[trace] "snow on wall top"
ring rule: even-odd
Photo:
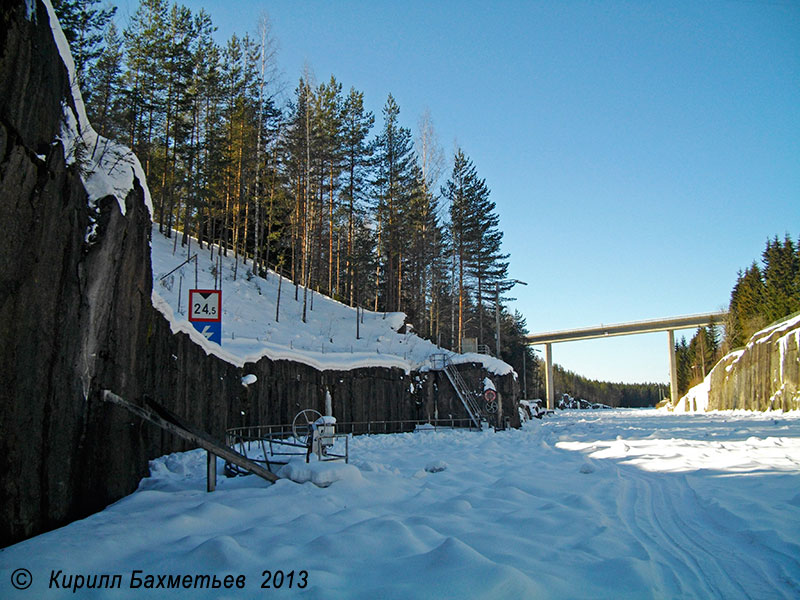
[[[304,289],[300,287],[295,301],[295,287],[289,279],[282,279],[279,321],[275,321],[279,276],[271,271],[266,279],[249,274],[250,264],[244,265],[239,258],[237,277],[234,281],[235,260],[232,253],[222,259],[222,347],[209,341],[188,322],[188,289],[215,289],[214,273],[217,259],[216,248],[213,261],[207,246],[198,252],[198,245],[193,238],[190,249],[175,245],[175,238],[166,238],[154,223],[152,233],[153,303],[169,321],[174,332],[185,332],[207,352],[238,366],[267,357],[273,360],[290,360],[310,365],[320,370],[345,370],[368,367],[396,367],[407,371],[427,369],[430,354],[447,352],[454,363],[476,362],[482,364],[488,371],[498,375],[514,374],[513,369],[503,361],[481,354],[453,354],[412,333],[397,333],[406,320],[403,313],[377,313],[364,310],[356,333],[356,309],[309,290],[305,324],[302,319]],[[198,256],[196,282],[194,261],[165,276],[188,258],[188,251]]]
[[[115,197],[123,215],[126,211],[125,198],[133,188],[134,176],[138,179],[144,191],[145,203],[152,217],[153,211],[151,197],[141,165],[138,159],[130,149],[118,143],[98,135],[92,127],[88,119],[80,91],[74,63],[69,47],[52,6],[49,0],[43,0],[48,12],[50,27],[61,58],[67,70],[71,85],[72,103],[62,101],[63,118],[61,132],[59,137],[64,147],[68,166],[80,160],[82,179],[92,207],[102,198],[109,196]]]
[[[755,333],[751,338],[747,345],[750,346],[756,343],[763,343],[768,340],[773,333],[786,331],[790,330],[800,324],[800,314],[793,317],[769,326]]]

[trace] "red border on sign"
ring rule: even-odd
[[[196,322],[214,322],[221,321],[222,312],[221,309],[221,290],[189,289],[189,321]],[[217,294],[217,318],[207,318],[195,317],[193,313],[193,307],[192,296],[194,293],[211,294]]]

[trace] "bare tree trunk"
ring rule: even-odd
[[[336,274],[335,291],[335,295],[338,296],[340,288],[340,281],[341,267],[340,263],[341,253],[341,226],[337,233],[337,239],[336,262]]]
[[[270,189],[267,232],[266,243],[266,251],[265,258],[266,268],[265,273],[268,274],[269,264],[272,235],[273,215],[273,203],[275,191],[275,183],[277,168],[277,144],[275,147],[273,158],[273,171]]]
[[[402,286],[403,266],[402,262],[403,256],[402,252],[398,252],[397,261],[397,270],[398,274],[397,281],[397,292],[396,311],[402,311]]]
[[[382,252],[382,217],[379,213],[378,220],[378,240],[377,245],[378,259],[376,262],[376,282],[375,286],[374,311],[377,312],[378,308],[378,301],[380,285],[380,263]]]
[[[328,229],[329,233],[328,256],[328,295],[332,295],[332,279],[333,257],[333,215],[334,193],[334,184],[333,161],[331,159],[329,183],[330,184],[329,191]]]
[[[276,307],[276,314],[275,318],[276,322],[279,322],[279,314],[281,294],[282,281],[283,277],[281,270],[282,263],[278,263],[280,264],[276,265],[278,272],[278,285]]]

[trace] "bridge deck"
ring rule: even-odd
[[[728,312],[713,312],[693,315],[598,326],[551,332],[531,334],[526,337],[526,342],[531,345],[591,339],[614,336],[659,332],[705,326],[715,323],[723,324]]]
[[[551,344],[555,343],[627,335],[667,331],[669,335],[670,377],[671,399],[674,406],[677,402],[677,369],[674,342],[674,331],[678,330],[724,323],[728,313],[724,311],[667,318],[599,326],[527,335],[525,339],[528,345],[545,344],[545,380],[548,409],[554,409],[554,398]]]

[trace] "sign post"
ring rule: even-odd
[[[202,335],[211,341],[221,345],[222,338],[221,321],[222,314],[221,299],[221,290],[213,290],[191,289],[189,293],[189,320]]]

